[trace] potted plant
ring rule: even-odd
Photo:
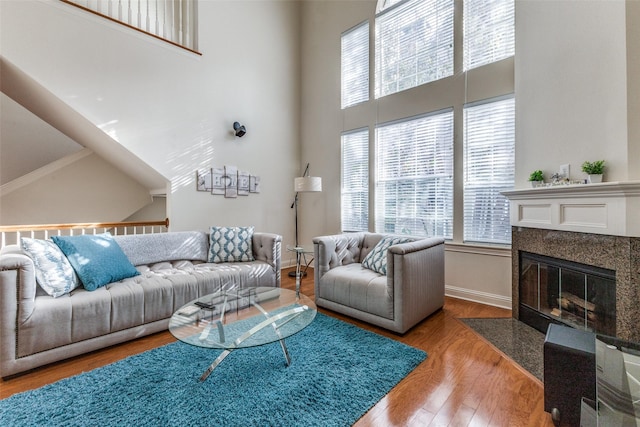
[[[604,169],[604,165],[605,161],[603,160],[600,160],[592,162],[586,161],[582,164],[582,171],[588,175],[588,183],[598,183],[602,182],[602,178]]]
[[[534,170],[530,175],[528,180],[531,182],[531,186],[535,188],[543,184],[544,183],[544,179],[543,172],[540,170]]]

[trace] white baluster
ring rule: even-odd
[[[155,34],[158,35],[160,34],[159,19],[159,6],[160,0],[156,0],[155,5]]]

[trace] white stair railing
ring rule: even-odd
[[[21,225],[5,226],[0,226],[0,248],[9,245],[16,244],[20,244],[21,237],[41,239],[47,239],[54,235],[60,236],[65,235],[74,236],[72,235],[96,234],[109,232],[113,235],[127,235],[160,233],[167,232],[169,227],[169,218],[162,221],[115,222],[111,223],[80,223],[58,224]]]
[[[197,0],[61,0],[61,1],[127,26],[155,37],[197,53]]]

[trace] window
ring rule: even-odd
[[[369,23],[365,22],[341,35],[341,67],[342,85],[341,89],[342,97],[342,109],[369,100]]]
[[[422,117],[380,126],[376,130],[376,205],[375,228],[377,232],[431,236],[452,237],[453,205],[453,109],[438,112]]]
[[[467,70],[506,58],[514,55],[515,49],[514,0],[464,0],[463,12],[464,32],[464,69]]]
[[[511,240],[511,231],[509,213],[509,201],[499,192],[513,188],[515,176],[515,100],[511,98],[487,102],[477,105],[465,106],[464,111],[464,241],[510,244]]]
[[[453,57],[454,49],[454,0],[412,0],[389,7],[379,14],[376,19],[375,73],[375,97],[378,98],[449,76],[453,75],[454,69]]]
[[[368,231],[368,176],[369,164],[368,160],[369,152],[369,128],[364,128],[342,134],[342,174],[341,205],[342,231]]]

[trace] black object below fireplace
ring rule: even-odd
[[[519,276],[519,319],[546,334],[549,323],[564,324],[579,329],[616,337],[616,280],[615,271],[532,253],[519,251]]]

